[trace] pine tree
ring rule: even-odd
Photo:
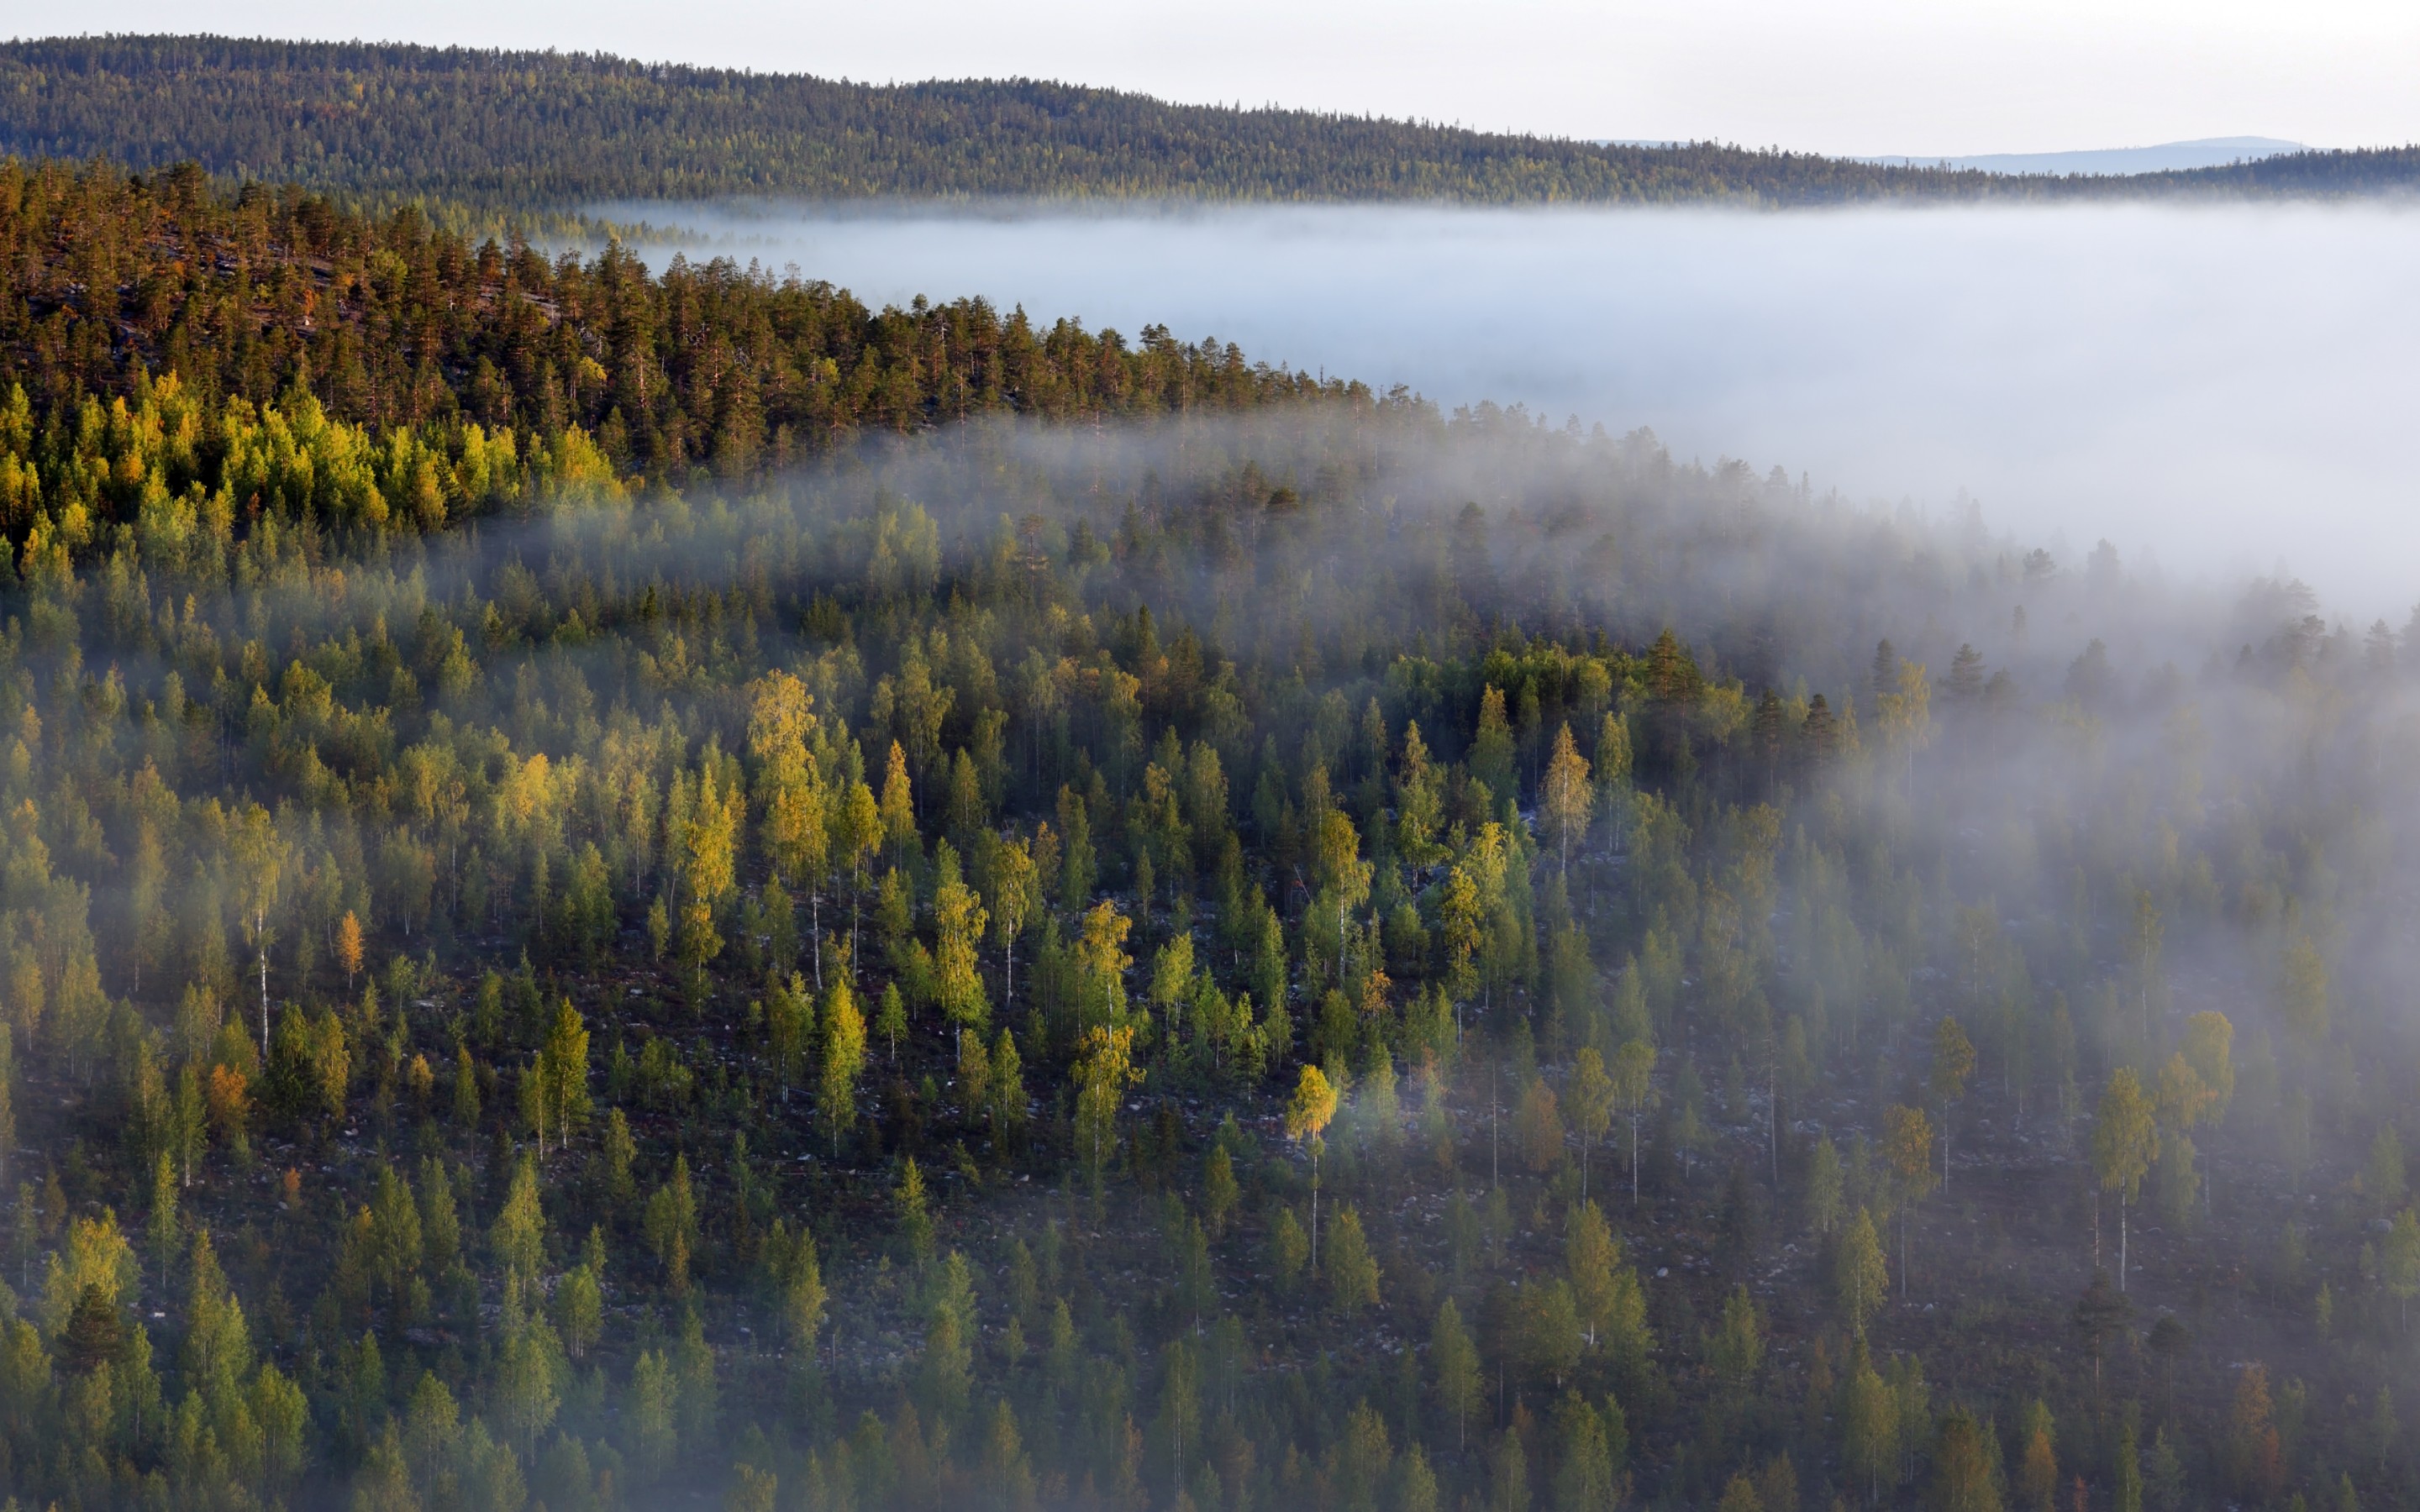
[[[1843,1229],[1836,1246],[1833,1262],[1835,1298],[1853,1334],[1862,1339],[1868,1322],[1887,1296],[1889,1281],[1886,1262],[1868,1210],[1860,1207]]]

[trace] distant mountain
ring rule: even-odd
[[[2063,177],[1746,149],[1717,144],[1612,144],[1497,133],[1364,116],[1174,104],[1136,94],[1025,79],[868,85],[815,78],[642,63],[603,55],[182,37],[116,36],[0,43],[0,152],[152,170],[190,160],[225,183],[294,183],[360,205],[423,202],[448,217],[481,219],[570,211],[597,203],[745,196],[1167,198],[1256,201],[1448,201],[1488,204],[1714,202],[1780,207],[1895,200],[2028,199],[2205,192],[2301,196],[2380,193],[2420,183],[2420,151],[2302,153],[2146,177]]]
[[[1961,169],[2001,175],[2031,175],[2116,177],[2212,168],[2310,150],[2304,144],[2256,135],[2180,141],[2144,147],[2036,153],[2011,153],[1931,157],[1879,156],[1861,160],[1887,165]]]

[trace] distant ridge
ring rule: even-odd
[[[2143,147],[2033,153],[2009,153],[1929,157],[1876,156],[1861,160],[1887,165],[1963,169],[2001,175],[2129,176],[2214,168],[2312,150],[2303,143],[2252,135],[2187,140]]]
[[[1129,93],[1025,79],[868,85],[815,78],[634,62],[606,55],[184,37],[108,36],[0,43],[0,153],[107,162],[144,172],[190,160],[224,182],[291,183],[365,206],[420,202],[449,214],[489,218],[570,212],[599,203],[747,196],[1165,198],[1241,201],[1438,201],[1492,204],[1730,203],[1763,207],[2208,193],[2289,196],[2367,194],[2405,190],[2420,180],[2420,149],[2311,153],[2134,177],[2058,177],[1848,159],[1708,143],[1643,146],[1491,133],[1418,122],[1286,110],[1180,105]]]

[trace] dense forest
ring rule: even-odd
[[[2298,583],[2196,591],[1992,534],[1978,515],[1872,511],[1745,464],[1681,465],[1656,443],[1273,372],[1218,346],[1032,326],[975,304],[872,311],[824,285],[466,243],[409,209],[369,220],[302,193],[16,162],[0,171],[0,1487],[17,1506],[600,1512],[712,1498],[737,1512],[961,1507],[1583,1509],[2387,1507],[2420,1495],[2408,1426],[2420,1241],[2401,1134],[2420,1098],[2412,1013],[2416,631],[2331,625]]]
[[[1288,110],[1179,105],[1128,93],[1030,80],[869,85],[806,77],[638,63],[610,56],[177,37],[87,37],[0,44],[0,151],[117,162],[147,171],[192,159],[224,180],[294,182],[379,207],[418,199],[469,212],[572,211],[599,202],[750,195],[1194,197],[1246,200],[1445,200],[1500,204],[1730,202],[1783,207],[1889,199],[2095,197],[2146,193],[2366,194],[2412,186],[2420,159],[2414,149],[2304,153],[2254,164],[2125,179],[2013,177],[1705,144],[1656,147],[1489,133],[1441,125]]]

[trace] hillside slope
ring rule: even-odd
[[[1783,207],[1893,198],[2074,195],[2209,189],[2303,194],[2369,193],[2412,180],[2412,153],[2315,153],[2200,173],[2112,181],[2006,177],[1699,144],[1669,147],[1546,139],[1313,112],[1172,104],[1134,94],[1030,80],[941,82],[879,86],[790,75],[651,65],[607,56],[169,37],[115,37],[22,41],[0,47],[0,151],[157,167],[192,158],[219,177],[292,182],[384,204],[421,196],[489,210],[563,209],[599,200],[789,194],[824,197],[1036,195],[1352,200],[1444,199],[1484,203],[1736,201]]]

